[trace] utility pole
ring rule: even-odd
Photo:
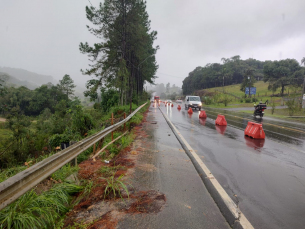
[[[225,92],[225,72],[226,68],[223,68],[222,71],[222,91]]]
[[[305,90],[305,78],[304,76],[303,87],[301,100],[302,102],[302,108],[305,108],[305,102],[304,98]]]
[[[251,95],[250,93],[251,79],[250,75],[249,77],[248,75],[249,85],[249,99]]]
[[[303,86],[303,90],[302,95],[304,95],[305,93],[305,78],[304,76]]]

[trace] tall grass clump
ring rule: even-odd
[[[54,187],[38,196],[34,190],[29,191],[13,203],[8,206],[0,211],[0,228],[7,229],[25,229],[29,228],[34,229],[47,228],[54,224],[55,222],[60,216],[68,211],[67,205],[68,205],[70,199],[70,195],[81,191],[83,187],[71,184],[63,183],[52,186]]]
[[[106,178],[106,179],[107,184],[104,192],[104,198],[105,198],[111,194],[113,194],[114,198],[118,196],[122,199],[124,198],[122,197],[121,192],[122,188],[126,193],[129,199],[129,194],[127,186],[128,185],[121,180],[124,176],[123,174],[117,178],[113,177],[115,176],[113,175],[110,177]]]
[[[14,166],[16,167],[7,168],[9,169],[0,170],[0,183],[13,176],[22,171],[26,169],[26,167],[24,166]]]
[[[56,172],[51,175],[52,179],[59,181],[59,180],[63,181],[66,178],[75,172],[76,172],[80,169],[79,168],[78,166],[71,166],[71,164],[69,163],[65,165],[60,169],[56,171]]]

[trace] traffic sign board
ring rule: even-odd
[[[250,90],[250,95],[256,94],[256,87],[251,87]],[[249,87],[246,87],[245,92],[245,94],[249,94]]]

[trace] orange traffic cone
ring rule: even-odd
[[[178,110],[181,110],[181,106],[179,104],[177,107]]]
[[[215,123],[216,125],[225,126],[227,125],[227,122],[224,115],[222,115],[218,114],[217,119],[216,118]]]
[[[206,111],[201,110],[203,111],[200,111],[199,118],[207,118],[207,116],[205,112]]]
[[[193,114],[193,111],[191,107],[188,109],[188,114]]]
[[[175,105],[171,104],[171,108],[172,107]]]

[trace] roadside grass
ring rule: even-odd
[[[80,192],[82,189],[82,187],[76,185],[65,183],[55,185],[48,191],[44,192],[40,195],[37,195],[34,190],[29,191],[13,203],[1,210],[0,215],[0,222],[1,228],[5,228],[9,229],[13,228],[17,229],[30,228],[48,228],[55,224],[57,219],[59,219],[61,215],[67,212],[69,203],[72,194]]]
[[[115,176],[113,175],[107,178],[105,178],[106,182],[107,182],[104,193],[104,198],[105,198],[110,195],[113,194],[114,198],[118,196],[123,200],[123,198],[121,192],[122,188],[125,191],[129,199],[129,194],[128,190],[127,185],[129,185],[125,180],[123,183],[122,178],[125,176],[122,174],[117,178],[113,177]]]
[[[257,81],[254,85],[255,88],[256,86],[256,93],[258,94],[255,96],[260,98],[263,97],[269,97],[273,94],[272,92],[268,90],[268,83],[266,83],[262,81]],[[240,91],[240,84],[236,84],[234,85],[229,85],[224,87],[224,91],[230,93],[231,93],[238,97],[243,98],[244,98],[245,94],[244,92]],[[223,87],[213,87],[215,88],[204,89],[211,92],[213,92],[217,91],[222,92],[223,91]],[[280,91],[282,90],[278,89],[273,93],[276,94],[280,93]]]
[[[46,228],[51,227],[60,228],[61,223],[65,217],[64,215],[69,209],[70,195],[79,192],[83,189],[82,187],[66,183],[59,183],[61,184],[56,184],[48,191],[44,192],[38,196],[34,190],[29,191],[13,203],[0,211],[0,228]],[[121,189],[124,189],[128,196],[129,195],[126,182],[121,180],[123,175],[117,178],[114,177],[114,171],[110,171],[104,170],[103,173],[108,176],[106,179],[107,184],[105,192],[105,196],[112,194],[115,196],[121,196]],[[117,143],[117,145],[113,144],[108,149],[113,157],[117,155],[120,151],[122,149],[130,145],[136,136],[133,131],[127,135],[123,136]],[[51,176],[53,180],[62,181],[71,174],[78,171],[79,167],[74,167],[67,164],[53,174]],[[26,166],[18,166],[0,171],[0,182],[1,182],[18,173],[26,169]],[[143,114],[151,104],[146,104],[128,123],[128,127],[131,123],[140,124],[143,118]],[[78,156],[78,161],[79,163],[87,159],[93,150],[93,146],[88,149]],[[89,193],[94,185],[93,182],[85,182],[84,193]],[[55,153],[51,153],[32,160],[33,164],[48,157]],[[108,135],[105,139],[104,144],[111,141],[111,135]],[[115,169],[125,170],[123,166],[118,166]],[[122,134],[117,131],[113,136],[118,136]],[[100,131],[98,130],[94,130],[91,134]]]
[[[118,165],[119,166],[107,167],[109,166],[104,166],[99,169],[101,170],[99,170],[103,177],[108,177],[112,176],[117,172],[115,171],[122,170],[126,170],[128,169],[124,166]]]
[[[275,109],[274,114],[271,113],[271,109],[267,109],[263,112],[265,112],[264,116],[278,118],[288,120],[301,122],[305,122],[305,112],[304,108],[303,111],[299,111],[295,112],[293,116],[289,116],[289,109],[287,108],[283,108],[285,109]],[[242,110],[237,112],[242,113],[253,114],[253,111],[246,110]],[[293,118],[296,116],[301,116],[299,117]]]
[[[1,169],[0,170],[0,182],[2,182],[9,178],[26,169],[27,169],[27,166],[23,165],[15,166],[9,168]],[[54,153],[50,153],[50,154],[41,155],[37,158],[30,158],[26,161],[29,163],[29,167],[30,166],[43,160],[47,158],[53,154]]]
[[[56,171],[56,172],[51,175],[51,178],[55,180],[60,182],[63,181],[72,174],[78,171],[79,169],[79,167],[77,166],[71,166],[71,164],[69,163],[65,165],[60,169]]]
[[[14,166],[16,167],[12,167],[4,170],[0,170],[0,183],[4,181],[10,177],[11,177],[22,171],[26,169],[26,166]]]
[[[256,92],[257,94],[252,96],[252,97],[249,102],[246,103],[245,94],[244,92],[240,91],[240,84],[225,86],[224,88],[222,87],[218,87],[206,89],[203,90],[210,92],[216,92],[223,96],[224,95],[223,90],[224,90],[226,94],[230,101],[228,105],[226,106],[222,103],[216,103],[209,105],[204,105],[208,107],[221,108],[232,107],[230,108],[243,107],[252,107],[254,103],[252,99],[255,98],[258,102],[260,101],[264,102],[268,100],[269,104],[271,101],[275,101],[276,106],[282,105],[283,102],[281,97],[275,97],[277,96],[270,97],[274,94],[280,94],[281,91],[279,87],[273,94],[272,92],[268,90],[268,83],[266,83],[262,81],[257,81],[253,86],[257,88]],[[289,87],[287,87],[285,91],[285,93],[289,93],[290,96],[299,96],[302,94],[293,88]]]

